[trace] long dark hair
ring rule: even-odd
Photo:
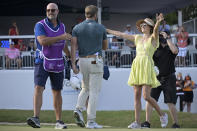
[[[153,32],[154,27],[150,26],[149,25],[150,29],[150,34],[154,33]]]
[[[190,75],[186,75],[188,76],[185,76],[185,81],[186,81],[188,77],[190,81],[191,80],[191,76]]]

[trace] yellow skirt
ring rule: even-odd
[[[155,88],[161,85],[159,81],[157,79],[156,74],[154,70],[154,66],[148,58],[148,56],[138,57],[137,55],[133,62],[131,68],[130,76],[129,77],[128,81],[128,85],[133,86],[138,85],[136,86],[144,85],[148,85],[152,87],[153,88]]]

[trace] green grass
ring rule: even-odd
[[[102,125],[109,126],[111,126],[111,128],[127,128],[127,127],[130,123],[134,121],[134,111],[97,111],[97,122]],[[29,116],[30,118],[33,114],[33,111],[27,110],[0,110],[0,122],[5,122],[24,123]],[[197,128],[197,114],[193,114],[189,113],[178,112],[178,116],[179,124],[180,124],[182,128]],[[41,123],[55,123],[55,116],[54,111],[48,111],[43,110],[45,111],[41,111],[40,115],[40,119]],[[62,118],[65,123],[74,123],[73,115],[73,111],[63,111],[62,114]],[[159,117],[155,111],[154,111],[151,118],[151,128],[160,128],[160,122]],[[141,122],[145,121],[145,113],[143,110],[141,113]],[[172,121],[170,115],[168,111],[164,111],[168,113],[169,117],[169,123],[167,127],[171,127],[172,123]],[[86,118],[86,112],[83,112],[84,116],[85,120]],[[5,126],[0,126],[0,131],[1,131],[1,127],[2,128]]]
[[[49,127],[45,127],[38,129],[33,128],[25,126],[0,126],[0,131],[39,131],[37,130],[42,131],[58,131],[54,129],[55,128]],[[150,128],[152,129],[143,129],[143,131],[175,131],[175,129],[163,128],[164,129],[160,128],[153,128],[155,129]],[[103,131],[131,131],[131,129],[122,128],[116,129],[112,128],[108,129],[104,128],[105,129],[99,129],[99,130],[100,130]],[[79,128],[69,128],[65,130],[68,131],[91,131],[89,130],[91,129]],[[197,129],[187,128],[183,128],[185,129],[179,129],[179,131],[196,131]],[[132,129],[132,131],[139,131],[139,129]],[[90,130],[93,131],[91,130],[95,130],[99,131],[98,130],[98,129],[92,129]]]

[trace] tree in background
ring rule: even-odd
[[[187,21],[192,19],[196,17],[197,17],[197,4],[193,4],[191,5],[186,7],[182,9],[181,8],[183,15],[183,21]],[[178,18],[178,16],[177,11],[173,11],[175,12],[172,12],[166,15],[165,18],[168,23],[168,24],[172,25],[177,24]]]
[[[170,13],[165,16],[165,19],[169,25],[172,25],[177,24],[178,18],[177,12],[175,11],[171,13]]]
[[[197,17],[197,4],[195,5],[193,4],[189,6],[183,9],[182,8],[183,16],[183,21],[191,20],[192,19],[196,17]]]

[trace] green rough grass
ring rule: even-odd
[[[127,128],[127,127],[130,123],[134,121],[134,111],[97,111],[97,122],[102,125],[109,126],[111,126],[113,128]],[[0,110],[0,122],[12,122],[17,123],[26,122],[26,120],[27,118],[32,116],[33,115],[33,111],[29,110]],[[178,112],[178,116],[179,124],[180,124],[182,128],[197,128],[197,114],[193,114],[189,113]],[[55,116],[54,111],[51,111],[45,110],[40,112],[40,119],[41,123],[55,123]],[[74,123],[73,115],[73,111],[63,111],[62,114],[62,118],[65,123]],[[160,128],[160,122],[159,117],[155,111],[154,111],[151,118],[151,128]],[[171,128],[172,122],[170,115],[168,111],[164,111],[168,113],[169,117],[169,123],[167,127]],[[145,121],[145,113],[143,110],[141,113],[141,122]],[[85,120],[86,120],[86,112],[83,112]]]

